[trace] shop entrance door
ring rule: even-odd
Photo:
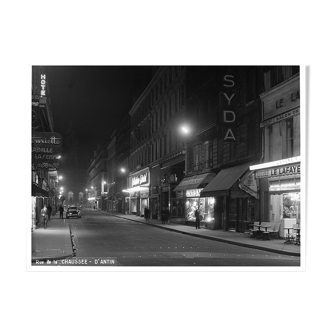
[[[236,231],[239,232],[245,232],[247,225],[246,220],[247,222],[247,198],[238,198],[237,205],[237,209],[238,213],[237,214],[237,226]]]

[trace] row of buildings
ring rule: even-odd
[[[62,146],[62,136],[54,131],[53,117],[48,78],[43,68],[39,66],[32,66],[32,102],[31,107],[32,115],[31,128],[32,141],[31,176],[31,224],[32,232],[37,226],[40,219],[40,211],[44,205],[51,205],[56,206],[60,201],[59,181],[58,170],[60,166],[60,162]]]
[[[199,209],[203,225],[209,228],[228,231],[245,232],[251,223],[257,220],[281,223],[280,234],[285,223],[300,223],[301,186],[300,181],[300,81],[299,66],[166,66],[158,67],[150,83],[117,125],[106,144],[98,146],[88,168],[88,183],[87,194],[89,206],[105,210],[142,216],[146,207],[150,209],[152,218],[160,219],[163,210],[168,209],[172,223],[194,223],[194,210]]]

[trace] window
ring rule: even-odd
[[[167,106],[166,102],[164,102],[163,107],[164,121],[165,123],[167,120]]]
[[[194,146],[193,151],[193,164],[194,162],[193,169],[194,171],[198,171],[201,170],[200,159],[200,147],[201,146],[198,145]]]
[[[179,93],[177,88],[174,93],[174,109],[176,113],[179,109]]]
[[[173,91],[171,98],[171,110],[172,116],[175,112],[175,94]]]
[[[171,107],[172,103],[171,98],[170,96],[168,99],[168,107],[169,119],[172,115],[172,105]]]
[[[184,107],[185,99],[185,94],[184,83],[182,83],[180,87],[180,107]]]
[[[246,103],[250,102],[255,99],[254,98],[255,83],[254,76],[254,69],[251,69],[246,72]]]
[[[294,149],[294,131],[293,118],[291,118],[286,120],[286,158],[288,158],[293,157]]]
[[[165,156],[167,153],[167,143],[166,145],[167,141],[167,137],[165,134],[163,137],[163,155]]]
[[[269,156],[269,161],[273,161],[273,126],[269,126],[268,129],[268,136],[269,152],[268,150]]]

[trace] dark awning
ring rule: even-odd
[[[209,183],[213,178],[216,175],[213,173],[203,173],[205,174],[201,174],[189,177],[183,179],[180,183],[174,190],[175,191],[181,191],[190,189],[203,188],[205,184]]]
[[[209,184],[204,188],[200,194],[201,198],[202,197],[227,196],[231,187],[244,175],[246,171],[248,171],[249,167],[252,163],[248,163],[226,168],[221,170]]]

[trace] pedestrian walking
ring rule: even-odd
[[[59,207],[60,217],[62,219],[63,219],[63,215],[64,209],[62,205]]]
[[[162,224],[166,224],[166,210],[164,207],[162,210],[161,216]]]
[[[52,207],[50,204],[47,206],[47,212],[48,220],[46,221],[49,221],[51,219]]]
[[[41,210],[41,221],[42,221],[44,225],[44,229],[48,228],[47,227],[47,211],[48,213],[47,208],[45,204],[44,206]]]
[[[196,229],[200,229],[200,216],[198,208],[195,210]]]
[[[57,212],[56,206],[53,204],[52,207],[52,215],[54,216]]]
[[[169,223],[170,215],[169,209],[166,207],[165,212],[165,223]]]
[[[150,210],[147,206],[144,211],[144,215],[146,222],[149,222],[150,216]]]

